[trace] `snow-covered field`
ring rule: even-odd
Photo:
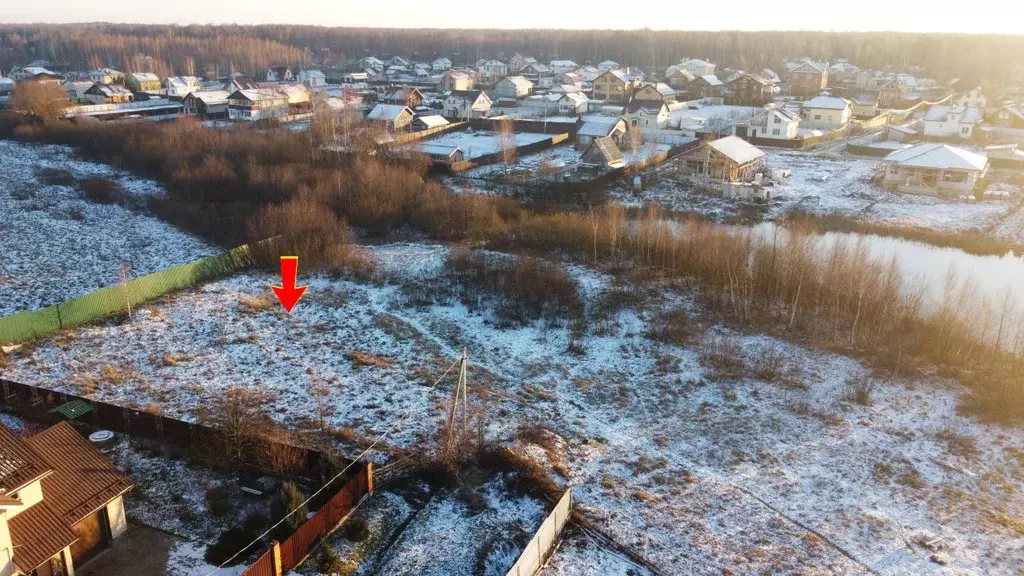
[[[511,170],[520,174],[527,172],[531,175],[539,175],[540,168],[545,165],[554,170],[560,171],[574,166],[580,161],[583,151],[576,150],[571,142],[551,147],[537,153],[523,156],[517,158],[515,164],[508,166],[502,163],[480,166],[464,172],[459,176],[471,178],[488,178],[497,176]]]
[[[610,288],[609,276],[571,267],[591,315],[589,331],[577,342],[583,354],[571,354],[568,328],[546,325],[501,329],[492,313],[471,311],[461,304],[415,305],[403,294],[402,283],[420,283],[440,271],[447,248],[407,243],[372,248],[389,282],[364,283],[320,277],[299,278],[310,290],[289,317],[264,302],[272,276],[240,275],[146,306],[131,323],[85,326],[11,356],[2,376],[81,393],[75,383],[113,371],[124,376],[118,384],[101,380],[94,397],[126,404],[158,403],[168,415],[191,416],[196,405],[230,384],[256,386],[276,395],[269,408],[280,421],[301,427],[314,408],[305,386],[314,377],[329,381],[336,407],[332,422],[367,436],[379,435],[408,410],[410,416],[388,440],[403,447],[436,430],[450,383],[432,392],[427,388],[465,345],[469,352],[471,397],[488,388],[488,434],[521,447],[526,453],[560,471],[558,481],[573,486],[580,508],[596,525],[666,574],[776,573],[863,574],[869,569],[888,576],[934,574],[1015,574],[1024,561],[1024,490],[1024,431],[983,424],[957,414],[958,385],[928,373],[874,384],[869,406],[850,401],[850,380],[872,376],[858,361],[760,336],[697,328],[684,346],[648,338],[647,327],[669,307],[694,311],[695,303],[667,288],[647,294],[646,302],[597,315],[597,304]],[[443,549],[460,513],[455,502],[431,500],[418,538],[408,541],[420,553],[393,566],[419,565]],[[625,573],[630,568],[598,547],[581,549],[566,541],[549,570],[549,574]],[[560,438],[554,450],[516,438],[526,426],[545,426]],[[357,361],[353,351],[374,354],[372,363]]]
[[[892,193],[872,184],[871,179],[881,163],[878,159],[851,156],[816,154],[812,152],[768,151],[765,164],[771,169],[789,169],[791,176],[782,180],[771,191],[771,199],[765,207],[764,218],[770,219],[791,210],[801,210],[823,214],[840,213],[888,224],[925,227],[940,230],[955,231],[976,228],[987,230],[1005,221],[1006,234],[1016,234],[1022,228],[1016,216],[1018,207],[1002,201],[961,202],[934,197]],[[632,191],[625,182],[610,189],[611,195],[630,205],[654,202],[675,210],[699,212],[713,218],[725,220],[736,216],[748,202],[695,192],[687,181],[675,175],[670,164],[656,169],[652,183],[639,193]]]
[[[466,159],[470,159],[495,153],[503,149],[502,136],[495,132],[476,130],[474,131],[455,131],[445,133],[437,137],[422,141],[422,144],[434,146],[457,147],[463,151]],[[549,139],[551,134],[514,132],[510,137],[515,147],[519,147]]]
[[[41,146],[0,140],[0,317],[53,304],[119,282],[119,264],[129,261],[133,277],[216,253],[216,248],[157,219],[115,204],[103,205],[82,199],[74,187],[41,184],[37,179],[36,171],[45,168],[68,170],[77,178],[100,176],[116,181],[128,195],[144,200],[146,196],[162,194],[163,190],[157,183],[117,171],[106,165],[75,160],[69,147]]]

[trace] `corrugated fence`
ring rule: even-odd
[[[159,271],[128,281],[122,285],[103,288],[65,302],[37,310],[22,312],[0,319],[0,344],[10,344],[29,340],[54,333],[63,329],[83,324],[106,316],[123,313],[139,304],[170,293],[237,272],[255,263],[249,245],[243,245],[224,253]]]
[[[282,576],[300,565],[320,541],[334,531],[347,517],[363,497],[371,492],[373,488],[372,464],[360,464],[360,470],[350,478],[346,485],[289,537],[283,543],[273,542],[270,548],[244,572],[242,576]]]
[[[510,570],[506,574],[506,576],[533,576],[543,564],[552,551],[553,547],[570,516],[572,504],[572,491],[570,487],[563,495],[553,510],[543,523]]]

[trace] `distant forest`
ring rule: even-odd
[[[580,63],[595,63],[607,59],[648,69],[660,69],[685,57],[706,57],[717,64],[750,70],[765,67],[779,69],[785,59],[804,56],[831,61],[844,57],[860,67],[879,68],[890,66],[899,71],[921,70],[941,80],[957,77],[969,83],[999,84],[1010,75],[1015,64],[1024,62],[1024,36],[832,32],[781,32],[610,30],[390,29],[324,27],[288,25],[203,25],[181,26],[96,23],[60,25],[0,25],[0,69],[43,58],[78,69],[108,66],[128,71],[152,71],[162,74],[225,74],[235,70],[259,76],[271,65],[309,66],[341,66],[346,59],[371,55],[398,55],[426,60],[446,55],[457,64],[474,62],[479,58],[505,56],[517,52],[544,60],[570,57]]]

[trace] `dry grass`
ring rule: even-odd
[[[938,438],[947,444],[948,453],[967,459],[973,459],[977,456],[979,451],[977,442],[974,438],[959,432],[953,429],[947,429],[942,431],[938,434]]]
[[[344,357],[352,363],[353,368],[374,367],[384,369],[388,369],[393,367],[394,361],[386,356],[378,355],[364,351],[353,351],[345,353]]]

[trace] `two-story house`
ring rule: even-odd
[[[616,69],[608,69],[594,80],[593,97],[606,103],[613,104],[627,104],[632,97],[635,85],[633,78],[621,71]]]
[[[296,80],[309,88],[313,90],[326,87],[327,83],[326,75],[321,70],[311,69],[302,69],[296,77]]]
[[[195,116],[205,119],[222,119],[228,117],[229,98],[232,93],[225,90],[199,90],[188,93],[182,100],[184,115]]]
[[[752,138],[785,139],[794,139],[798,136],[800,120],[799,116],[793,112],[779,107],[770,107],[752,116],[748,122],[747,135]]]
[[[174,76],[165,79],[163,85],[166,96],[182,98],[192,92],[203,90],[204,86],[200,78],[193,76]]]
[[[401,130],[407,128],[413,121],[415,114],[408,106],[397,104],[377,104],[366,117],[367,120],[380,124],[386,127],[390,130]]]
[[[984,118],[984,109],[975,107],[940,105],[934,105],[926,113],[922,119],[924,137],[945,138],[953,138],[968,139],[972,137],[974,129],[979,126]]]
[[[124,79],[124,86],[133,92],[137,93],[148,92],[159,92],[162,87],[160,77],[153,73],[130,73]]]
[[[409,87],[402,87],[394,90],[385,95],[381,98],[381,102],[387,104],[393,104],[407,106],[414,108],[423,105],[424,100],[424,96],[417,88]]]
[[[817,95],[828,85],[828,66],[827,62],[805,61],[790,70],[788,75],[789,91],[791,95],[802,97],[811,97]]]
[[[633,100],[645,100],[649,101],[671,103],[676,101],[677,91],[662,82],[645,84],[641,86],[634,91]]]
[[[472,90],[475,84],[475,73],[469,70],[452,68],[445,72],[441,79],[440,88],[441,92]]]
[[[572,60],[564,59],[559,60],[551,60],[549,67],[553,75],[557,75],[574,71],[580,66]]]
[[[696,78],[688,84],[686,90],[689,98],[705,98],[720,97],[725,86],[723,82],[715,75],[704,75]]]
[[[741,73],[725,85],[726,101],[729,104],[755,106],[762,106],[770,102],[779,92],[778,86],[759,74]]]
[[[443,110],[446,118],[468,119],[485,117],[491,108],[492,102],[488,96],[481,90],[453,90],[445,93]]]
[[[837,97],[821,95],[802,102],[802,107],[804,118],[804,126],[811,129],[828,130],[834,130],[845,127],[851,120],[853,111],[849,100]]]
[[[0,567],[0,574],[7,576],[70,576],[77,572],[84,575],[87,562],[127,530],[123,497],[133,486],[130,477],[119,471],[69,424],[63,422],[25,439],[15,436],[6,426],[0,425]]]
[[[94,83],[92,87],[85,91],[84,96],[93,104],[115,104],[126,103],[134,101],[134,96],[132,92],[120,84],[106,84]]]
[[[508,76],[496,82],[493,92],[494,98],[517,99],[528,96],[533,90],[533,83],[522,76]]]
[[[625,117],[629,120],[630,126],[642,129],[662,129],[667,127],[671,118],[670,112],[668,106],[663,101],[643,100],[637,100],[635,99],[627,105]]]
[[[268,69],[266,76],[266,82],[284,82],[294,80],[294,74],[288,66],[276,66]]]
[[[442,72],[451,69],[453,65],[451,60],[445,57],[441,57],[432,61],[430,65],[432,71],[437,72]]]
[[[486,60],[477,66],[477,70],[481,83],[488,85],[493,85],[499,80],[507,75],[507,65],[500,60]]]
[[[89,79],[95,83],[106,84],[112,84],[123,81],[124,74],[116,70],[109,68],[101,68],[96,70],[90,71],[87,75]]]
[[[289,114],[289,99],[287,95],[269,88],[258,88],[254,89],[237,90],[229,95],[228,102],[228,117],[233,120],[254,121],[283,118]]]
[[[975,87],[953,97],[952,104],[956,106],[968,107],[985,108],[988,102],[987,98],[980,87]]]

